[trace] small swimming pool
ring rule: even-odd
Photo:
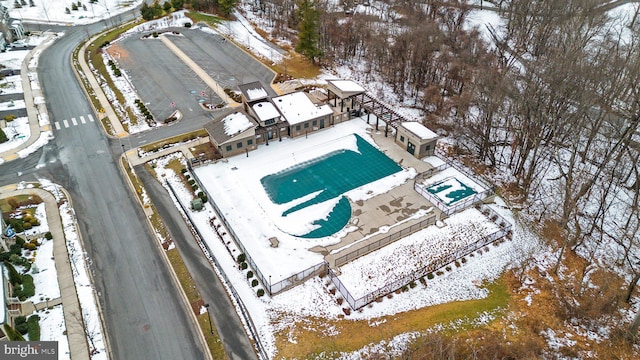
[[[473,188],[465,184],[456,178],[452,177],[449,177],[426,188],[427,191],[435,196],[443,203],[448,206],[450,206],[464,199],[477,193]]]
[[[306,234],[296,236],[307,238],[318,238],[332,235],[344,227],[348,222],[351,216],[351,209],[348,199],[342,194],[366,184],[380,179],[400,171],[401,167],[383,153],[356,134],[352,134],[356,139],[357,151],[344,149],[332,152],[320,157],[286,169],[280,172],[263,177],[260,181],[271,201],[277,204],[284,204],[307,197],[311,197],[294,205],[284,211],[280,216],[286,216],[292,213],[326,201],[339,199],[329,213],[321,218],[312,219],[311,223],[315,225],[315,229]]]

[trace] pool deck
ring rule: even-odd
[[[339,243],[327,246],[318,246],[310,250],[324,254],[326,260],[332,269],[339,272],[334,259],[376,242],[392,233],[408,227],[434,215],[439,219],[440,211],[415,190],[411,180],[400,186],[365,201],[351,202],[352,210],[352,217],[350,221],[351,226],[356,218],[358,230],[348,233]],[[382,152],[404,168],[413,168],[419,173],[429,170],[432,166],[428,163],[414,157],[395,143],[393,135],[385,137],[383,131],[372,130],[372,137]],[[423,217],[407,221],[401,225],[396,226],[388,232],[376,234],[365,240],[360,240],[365,237],[378,231],[382,226],[391,226],[409,217],[419,210],[433,208],[433,210]],[[344,246],[355,244],[346,248]]]

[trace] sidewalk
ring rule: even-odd
[[[0,197],[5,198],[14,196],[35,194],[42,198],[44,202],[47,215],[47,221],[49,226],[49,230],[53,236],[53,253],[63,307],[63,311],[71,359],[76,360],[90,359],[88,346],[82,318],[82,313],[76,291],[71,265],[67,251],[66,242],[57,202],[54,196],[50,193],[44,190],[36,188],[22,189],[16,189],[16,185],[9,185],[0,188]],[[57,299],[49,300],[49,306],[53,305]]]
[[[45,103],[34,105],[34,97],[43,97],[42,89],[32,89],[31,79],[28,73],[36,71],[37,67],[30,68],[29,65],[33,55],[39,51],[41,52],[54,42],[50,39],[57,36],[49,32],[47,38],[40,44],[30,51],[21,64],[21,75],[25,104],[27,112],[30,131],[30,135],[27,141],[14,148],[4,152],[0,153],[0,159],[6,162],[15,160],[20,158],[19,152],[27,148],[33,144],[42,136],[51,136],[44,133],[52,130],[48,120],[48,112]],[[40,122],[42,119],[42,125]]]

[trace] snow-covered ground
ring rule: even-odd
[[[307,250],[321,242],[336,243],[345,231],[325,239],[300,239],[278,231],[278,248],[271,247],[268,238],[279,230],[271,224],[273,208],[269,209],[259,180],[262,176],[317,157],[333,150],[331,138],[337,146],[349,146],[348,142],[334,140],[350,132],[357,133],[370,140],[364,121],[357,119],[311,135],[306,139],[287,139],[264,146],[246,156],[233,157],[213,165],[198,168],[194,171],[204,183],[210,185],[208,189],[237,234],[243,239],[250,239],[249,251],[265,276],[274,282],[284,276],[319,263],[322,259],[321,255]],[[189,213],[202,235],[208,247],[221,265],[251,315],[253,322],[259,330],[262,342],[273,357],[275,353],[274,331],[284,329],[299,316],[313,316],[334,319],[345,314],[341,307],[326,289],[327,285],[321,278],[314,278],[292,289],[271,297],[256,297],[256,290],[247,283],[245,271],[240,271],[234,259],[240,252],[225,232],[220,240],[214,229],[221,222],[207,203],[204,211]],[[452,251],[496,230],[497,226],[475,210],[468,210],[444,221],[448,225],[441,229],[431,227],[342,267],[340,278],[352,292],[361,295],[406,274],[420,266],[420,261],[430,261],[429,248],[437,247]],[[486,297],[487,291],[481,285],[484,281],[496,279],[507,267],[517,264],[523,253],[532,253],[539,245],[536,237],[516,227],[513,241],[503,243],[480,256],[472,257],[462,266],[428,281],[428,287],[420,286],[364,308],[350,315],[354,319],[370,319],[445,302]],[[173,158],[185,161],[180,153],[175,154],[155,161],[155,171],[159,179],[168,180],[179,195],[181,203],[188,208],[192,196],[173,171],[164,167]],[[364,186],[378,193],[383,192],[408,179],[401,176],[394,180]],[[499,199],[495,209],[508,219],[514,221]],[[287,313],[288,322],[275,317],[283,312]],[[368,193],[357,188],[356,193]],[[267,158],[280,160],[265,162]]]
[[[69,24],[84,24],[93,23],[108,17],[112,17],[131,9],[141,4],[142,0],[98,0],[94,3],[90,3],[89,0],[81,1],[81,5],[74,11],[70,1],[62,0],[33,0],[34,6],[29,6],[30,2],[19,8],[15,8],[15,2],[11,1],[3,1],[4,5],[9,8],[9,14],[13,18],[31,22],[39,22]],[[67,15],[67,9],[69,9],[69,13]]]

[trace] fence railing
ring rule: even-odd
[[[464,174],[473,180],[479,183],[487,189],[489,189],[493,192],[495,192],[495,185],[490,182],[479,175],[475,173],[466,167],[454,161],[446,156],[440,149],[436,148],[435,151],[435,155],[447,164],[452,167]]]
[[[490,196],[494,195],[493,190],[486,190],[482,192],[474,194],[473,196],[467,198],[461,202],[457,203],[452,206],[450,206],[441,201],[438,197],[431,193],[423,186],[417,182],[414,182],[414,189],[431,203],[437,207],[443,213],[449,216],[459,211],[463,210],[476,203],[482,201]]]
[[[170,191],[171,195],[175,198],[182,211],[182,213],[189,229],[207,258],[218,271],[221,276],[223,281],[227,284],[226,288],[230,291],[231,295],[235,301],[242,317],[249,330],[251,338],[253,339],[259,355],[263,359],[267,359],[269,358],[260,341],[259,334],[244,303],[239,295],[235,290],[232,283],[224,271],[224,269],[213,255],[214,254],[204,239],[197,226],[195,226],[188,210],[183,204],[181,200],[169,182],[165,179],[165,183]]]
[[[347,254],[335,258],[335,266],[341,266],[357,258],[377,250],[389,244],[425,228],[436,223],[436,219],[435,215],[432,216],[408,227],[388,235],[376,241],[355,249]]]
[[[355,310],[363,307],[379,298],[395,291],[457,260],[487,245],[488,245],[510,233],[512,229],[512,225],[488,206],[484,204],[479,204],[478,209],[499,225],[500,229],[493,233],[485,236],[473,243],[467,245],[453,252],[444,255],[422,268],[415,270],[412,274],[405,276],[386,284],[379,288],[357,299],[351,294],[332,269],[329,269],[327,273],[332,282],[337,289],[350,306]]]

